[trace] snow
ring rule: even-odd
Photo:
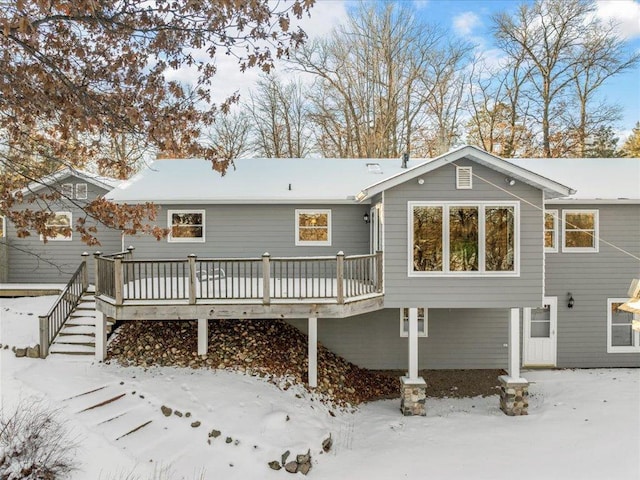
[[[289,473],[273,471],[266,464],[290,450],[291,458],[310,449],[314,464],[308,478],[387,479],[391,478],[506,479],[560,478],[565,479],[640,479],[640,369],[612,369],[525,371],[522,375],[531,382],[529,416],[508,418],[499,410],[497,397],[454,399],[427,399],[427,417],[401,417],[398,400],[373,402],[353,412],[333,409],[296,386],[277,385],[267,380],[224,371],[165,368],[144,369],[97,363],[90,359],[66,359],[50,355],[46,360],[15,358],[11,351],[2,349],[0,359],[2,409],[6,412],[30,398],[40,399],[55,408],[80,444],[77,456],[81,468],[71,476],[71,480],[122,478],[134,471],[144,480],[163,468],[186,480],[198,478],[252,479],[289,478]],[[55,297],[1,300],[0,333],[3,345],[25,346],[37,339],[37,314],[47,309]],[[330,452],[321,454],[321,441],[330,434],[335,442]],[[165,417],[159,408],[164,405],[184,414]],[[122,435],[151,420],[150,424],[129,435]],[[208,437],[214,428],[222,433],[218,438]],[[193,421],[201,421],[200,427],[191,427]]]

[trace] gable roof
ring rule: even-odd
[[[121,180],[90,173],[83,170],[67,167],[50,175],[45,176],[38,180],[31,183],[19,191],[23,194],[33,193],[44,188],[52,185],[61,183],[67,178],[73,176],[77,177],[83,180],[107,191],[112,189],[121,183]]]
[[[373,182],[378,178],[385,178],[403,170],[399,159],[268,158],[235,159],[234,166],[230,166],[224,176],[212,169],[210,162],[202,159],[166,159],[154,161],[144,170],[109,193],[105,197],[120,203],[139,203],[148,201],[167,204],[254,203],[317,203],[355,203],[355,196],[363,186]]]
[[[577,191],[566,198],[554,200],[553,203],[575,203],[588,201],[592,203],[640,203],[640,158],[535,158],[533,159],[509,159],[509,162],[533,172],[537,172],[551,177],[560,182],[567,182]]]
[[[547,177],[526,169],[494,155],[488,153],[475,146],[463,146],[450,151],[433,159],[429,160],[372,184],[365,188],[358,194],[357,199],[363,201],[383,191],[430,172],[441,167],[461,159],[467,158],[506,175],[516,180],[543,190],[546,199],[559,197],[574,194],[575,190]]]

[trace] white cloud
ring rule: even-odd
[[[633,0],[597,0],[597,16],[605,21],[612,20],[619,25],[618,33],[625,38],[633,38],[640,37],[640,2]]]
[[[468,11],[453,17],[453,26],[454,30],[458,35],[465,36],[470,35],[474,29],[476,27],[480,25],[480,18],[473,12]]]
[[[417,10],[421,10],[427,7],[429,3],[429,0],[414,0],[413,3],[414,9]]]

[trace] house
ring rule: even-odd
[[[0,216],[0,283],[53,284],[65,284],[78,267],[81,253],[90,249],[81,239],[79,234],[73,231],[73,226],[78,218],[86,218],[82,206],[95,199],[104,195],[118,185],[119,181],[80,170],[66,168],[30,184],[18,193],[26,199],[15,208],[19,209],[44,210],[48,208],[56,215],[50,226],[59,228],[60,232],[44,241],[41,235],[31,235],[20,239],[17,235],[15,224]],[[119,231],[108,229],[87,218],[86,227],[95,225],[101,244],[99,248],[108,253],[121,250],[121,235]],[[53,200],[42,195],[58,193],[59,198]]]
[[[316,345],[317,341],[357,365],[375,369],[407,369],[402,381],[402,407],[404,414],[424,414],[424,384],[418,369],[506,368],[509,374],[501,379],[501,407],[507,414],[526,414],[528,385],[520,367],[640,367],[640,340],[631,327],[633,315],[616,308],[625,301],[629,282],[640,275],[640,159],[503,159],[467,145],[433,159],[402,162],[397,159],[239,159],[223,177],[202,160],[157,160],[141,173],[110,191],[105,197],[119,203],[135,204],[151,201],[160,206],[160,225],[172,231],[165,240],[124,236],[121,244],[134,247],[125,255],[97,258],[97,305],[103,316],[97,326],[98,358],[105,356],[104,331],[107,317],[126,320],[198,319],[199,354],[207,352],[207,320],[218,318],[282,318],[309,334],[309,385],[317,384]]]

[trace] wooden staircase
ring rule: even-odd
[[[49,353],[59,355],[84,356],[95,356],[95,324],[97,313],[95,309],[95,292],[92,286],[83,294],[80,301],[75,309],[73,310],[49,348]],[[114,322],[107,322],[107,334],[110,333]]]

